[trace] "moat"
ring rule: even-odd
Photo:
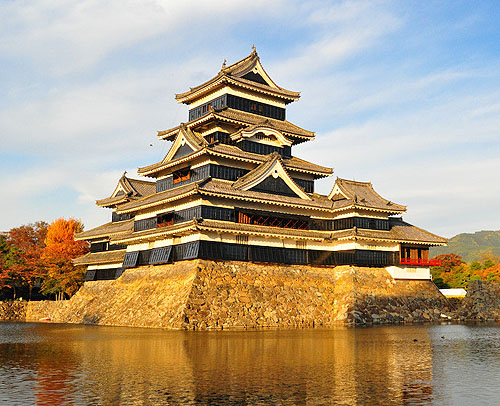
[[[348,329],[261,330],[245,331],[172,331],[149,329],[94,326],[0,322],[0,404],[19,405],[90,405],[161,405],[288,405],[371,404],[398,405],[402,404],[481,405],[495,404],[500,396],[500,324],[465,324],[400,326]]]

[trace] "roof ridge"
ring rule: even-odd
[[[350,183],[354,184],[367,185],[371,185],[372,187],[372,183],[370,182],[357,181],[348,179],[344,179],[344,178],[337,177],[336,180],[337,181]]]

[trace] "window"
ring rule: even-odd
[[[191,175],[191,171],[190,168],[184,168],[173,173],[173,184],[177,184],[184,181],[189,180]]]
[[[174,213],[164,213],[166,214],[161,214],[157,216],[157,226],[158,228],[163,227],[170,226],[174,224]]]
[[[270,215],[254,213],[250,213],[238,212],[238,223],[247,224],[251,224],[265,226],[286,228],[301,229],[309,229],[309,225],[307,219],[300,218],[294,217],[277,217]]]

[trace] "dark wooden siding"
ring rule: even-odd
[[[307,264],[325,266],[350,265],[373,267],[385,267],[399,263],[399,252],[363,250],[329,251],[310,250],[297,248],[285,248],[261,246],[255,246],[243,244],[233,244],[211,241],[195,241],[170,247],[165,247],[128,254],[135,254],[134,258],[124,264],[124,268],[150,264],[155,264],[199,258],[214,260],[231,260],[248,261],[264,263],[297,264]]]
[[[286,112],[285,108],[278,107],[263,103],[258,102],[237,96],[225,94],[199,106],[189,110],[189,121],[195,120],[210,111],[210,109],[219,110],[228,107],[247,112],[281,120],[285,120]]]
[[[388,219],[379,219],[360,217],[351,217],[347,218],[338,219],[334,220],[334,230],[340,230],[353,228],[355,227],[367,229],[384,230],[390,230],[390,223]]]
[[[285,108],[282,108],[263,103],[258,102],[237,96],[227,94],[227,106],[238,110],[272,118],[280,120],[285,120],[286,112]]]
[[[314,193],[314,181],[298,179],[296,178],[292,178],[295,183],[300,187],[307,193]]]
[[[299,197],[284,181],[284,180],[279,177],[275,178],[271,177],[268,177],[262,181],[262,182],[250,189],[250,190],[258,192],[268,193],[272,194],[279,195],[294,197]]]
[[[190,183],[202,180],[210,177],[220,179],[235,181],[249,172],[249,170],[238,168],[221,165],[212,164],[208,164],[191,170],[191,174],[189,179],[178,183],[174,185],[172,176],[156,181],[156,191],[157,193]],[[294,178],[292,178],[297,185],[303,188],[306,193],[314,193],[314,181],[310,181]]]
[[[209,164],[210,168],[209,170],[210,176],[214,178],[228,180],[235,181],[249,172],[249,171],[245,169],[230,167],[221,165]]]
[[[126,245],[111,244],[110,245],[108,241],[105,242],[91,243],[90,252],[92,253],[99,252],[112,251],[116,250],[125,249]]]
[[[276,152],[285,158],[291,158],[291,147],[288,146],[284,147],[280,147],[248,140],[242,140],[236,144],[241,150],[248,152],[263,155],[267,155]]]
[[[180,146],[172,158],[172,160],[174,160],[190,154],[191,153],[195,151],[186,143],[186,144]]]
[[[112,222],[114,222],[126,220],[133,218],[133,214],[126,213],[122,214],[119,214],[115,212],[112,212]]]

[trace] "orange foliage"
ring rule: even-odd
[[[489,281],[493,280],[496,281],[500,281],[500,263],[495,264],[491,267],[484,269],[475,270],[472,274],[472,279],[477,279]]]
[[[74,267],[72,260],[88,252],[89,248],[87,243],[83,241],[74,241],[74,234],[83,230],[83,226],[80,221],[73,219],[68,220],[61,218],[51,223],[48,228],[45,240],[45,248],[42,257],[45,268],[44,280],[42,284],[42,291],[46,293],[54,293],[60,296],[64,293],[70,296],[75,293],[78,288],[83,276],[83,271]]]
[[[71,218],[67,220],[60,218],[51,223],[48,228],[45,240],[45,244],[46,246],[44,254],[46,256],[56,256],[62,258],[68,258],[72,259],[84,254],[88,248],[88,244],[83,241],[74,241],[74,235],[84,230],[81,222]]]

